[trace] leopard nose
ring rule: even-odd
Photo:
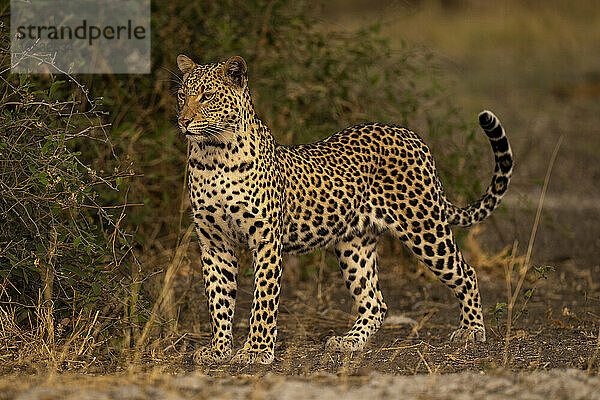
[[[178,121],[179,126],[183,128],[187,128],[192,121],[192,119],[184,118],[179,118]]]

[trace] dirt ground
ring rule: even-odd
[[[208,340],[207,314],[202,308],[197,318],[201,323],[196,334],[188,334],[174,344],[173,350],[159,357],[149,357],[132,370],[91,360],[83,371],[74,364],[63,364],[61,373],[50,374],[36,366],[0,379],[0,399],[136,399],[149,398],[182,399],[200,398],[329,399],[339,395],[349,399],[373,398],[432,399],[502,399],[509,396],[526,399],[600,399],[599,287],[589,275],[580,273],[570,266],[548,274],[546,279],[527,279],[524,288],[537,287],[527,306],[528,312],[516,320],[508,347],[504,338],[505,315],[501,315],[497,326],[493,325],[494,316],[486,312],[488,342],[474,344],[449,342],[448,337],[454,328],[458,317],[458,305],[450,292],[420,267],[394,267],[394,258],[382,259],[382,287],[390,310],[387,322],[362,353],[347,355],[325,353],[323,347],[326,336],[343,333],[350,325],[350,300],[338,272],[333,270],[322,271],[320,285],[315,275],[303,280],[285,279],[275,361],[270,365],[232,365],[195,366],[191,359],[192,349]],[[485,310],[506,299],[503,271],[483,270],[479,275]],[[242,277],[235,327],[235,341],[238,348],[246,335],[251,283],[249,277]],[[595,268],[593,277],[600,276],[600,270]]]
[[[381,259],[381,286],[390,311],[386,323],[361,353],[346,355],[325,353],[323,344],[329,335],[343,333],[351,324],[351,303],[339,273],[325,262],[323,271],[298,278],[291,269],[284,280],[275,360],[270,366],[227,364],[197,367],[191,360],[193,349],[208,341],[208,316],[203,306],[194,317],[194,331],[173,339],[172,349],[164,354],[148,355],[133,368],[101,360],[69,360],[59,366],[58,373],[42,364],[25,366],[0,379],[0,399],[114,399],[261,398],[270,399],[331,398],[336,395],[356,400],[368,396],[375,398],[441,399],[502,398],[509,396],[530,399],[600,399],[600,302],[599,267],[585,272],[568,263],[538,280],[533,274],[525,280],[522,292],[535,289],[526,306],[528,312],[516,317],[508,345],[505,340],[506,314],[493,315],[488,309],[507,300],[504,270],[487,266],[479,269],[479,280],[483,301],[487,332],[487,343],[451,343],[448,336],[456,326],[459,309],[451,293],[423,268],[414,264],[392,240],[384,240],[381,250],[388,255]],[[234,330],[236,347],[240,347],[248,329],[247,323],[251,297],[251,277],[242,275]],[[466,250],[466,257],[484,260],[492,256]],[[525,299],[520,295],[516,311]]]
[[[340,396],[350,399],[388,399],[503,399],[509,396],[524,399],[600,399],[600,369],[598,307],[598,287],[590,291],[591,280],[566,269],[540,281],[528,305],[529,313],[516,321],[508,348],[502,334],[502,322],[495,328],[489,325],[494,317],[486,313],[488,341],[474,345],[448,342],[448,336],[456,324],[458,308],[449,291],[432,278],[415,270],[384,273],[382,285],[390,310],[387,322],[362,353],[350,355],[330,354],[323,351],[324,339],[334,333],[339,334],[349,327],[349,298],[336,271],[323,273],[321,285],[310,280],[286,284],[283,292],[279,339],[274,364],[242,366],[229,364],[210,366],[195,366],[190,359],[193,348],[208,339],[206,325],[199,326],[201,334],[185,336],[166,356],[144,360],[143,366],[127,371],[92,362],[84,374],[68,372],[69,366],[64,364],[62,373],[49,375],[32,366],[21,374],[0,378],[0,399],[141,399],[145,398],[178,399],[204,398],[329,399]],[[479,274],[485,309],[505,299],[502,274],[493,271]],[[250,280],[246,277],[242,283],[235,334],[238,347],[247,332],[247,320],[250,297]],[[205,320],[205,311],[197,317]]]
[[[546,274],[546,278],[536,279],[533,275],[525,281],[522,292],[533,289],[533,294],[525,307],[528,311],[516,317],[508,345],[505,340],[506,314],[492,315],[489,308],[507,301],[504,272],[501,268],[480,271],[479,278],[487,325],[487,343],[450,343],[448,336],[456,326],[459,313],[458,304],[449,290],[422,268],[415,265],[408,267],[395,266],[393,256],[382,260],[382,288],[389,310],[386,323],[370,342],[364,352],[350,355],[324,353],[323,345],[328,335],[344,333],[351,325],[351,302],[338,271],[325,269],[319,284],[317,274],[305,280],[284,279],[275,362],[270,365],[241,366],[229,364],[199,367],[189,364],[189,358],[176,358],[187,362],[172,366],[175,370],[188,372],[194,370],[213,375],[278,373],[289,375],[326,374],[362,375],[374,372],[389,374],[443,374],[467,371],[488,372],[501,368],[516,371],[539,371],[560,368],[574,368],[596,373],[600,364],[599,344],[600,290],[597,279],[600,274],[600,266],[586,274],[569,264]],[[237,346],[241,346],[248,329],[247,322],[251,299],[250,277],[242,277],[234,333]],[[188,336],[179,347],[182,354],[208,339],[207,313],[202,309],[198,317],[202,334]],[[520,295],[515,310],[522,308],[524,297]],[[388,253],[394,252],[393,248],[383,248]],[[405,258],[400,251],[399,258]]]
[[[313,376],[309,379],[284,377],[271,374],[259,378],[243,376],[239,377],[214,378],[198,373],[174,376],[167,375],[116,377],[64,376],[40,382],[20,383],[21,391],[15,389],[15,380],[0,386],[0,399],[14,398],[21,400],[86,399],[174,399],[270,399],[285,400],[346,398],[359,400],[364,398],[379,399],[465,399],[503,399],[515,397],[520,399],[543,400],[551,399],[590,400],[600,399],[600,378],[587,376],[579,370],[553,370],[553,371],[515,375],[499,373],[483,375],[470,372],[448,375],[397,376],[376,374],[339,378],[325,374]]]

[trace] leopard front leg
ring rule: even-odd
[[[260,242],[254,252],[254,288],[253,301],[250,319],[250,331],[243,347],[237,352],[232,361],[245,364],[252,363],[270,364],[274,358],[274,347],[277,334],[277,320],[280,291],[280,285],[282,269],[282,244],[280,238]]]
[[[231,246],[221,242],[221,247],[214,247],[201,246],[202,255],[201,260],[211,331],[211,340],[209,344],[197,350],[194,355],[194,361],[198,364],[209,364],[218,363],[226,360],[230,357],[232,349],[232,327],[237,289],[237,274],[238,266],[235,254]]]

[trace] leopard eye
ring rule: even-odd
[[[213,92],[203,92],[199,99],[199,102],[203,103],[209,101],[213,98],[215,93]]]

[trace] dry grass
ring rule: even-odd
[[[516,303],[519,296],[526,276],[531,266],[530,261],[536,235],[538,230],[545,198],[552,170],[562,142],[562,136],[557,142],[551,157],[549,161],[536,213],[536,216],[533,224],[526,254],[522,262],[517,264],[512,256],[510,262],[505,264],[505,271],[508,301],[507,304],[507,320],[505,338],[504,366],[508,365],[509,351],[509,343],[511,339],[511,330],[514,323],[513,316],[513,311]],[[518,281],[514,291],[511,288],[511,271],[517,271]],[[532,294],[535,287],[534,286],[524,300],[522,307],[524,309]],[[514,243],[512,255],[516,254],[517,248],[517,242]]]
[[[526,252],[525,254],[519,255],[517,241],[514,242],[512,247],[508,246],[499,252],[491,254],[484,249],[477,237],[482,233],[482,228],[478,226],[472,228],[465,241],[465,250],[470,256],[470,262],[478,267],[478,270],[484,270],[492,274],[501,267],[505,276],[507,298],[506,303],[498,303],[491,313],[497,314],[506,311],[506,323],[504,327],[504,338],[505,344],[504,348],[503,367],[508,367],[510,342],[514,338],[512,330],[515,323],[526,311],[527,304],[535,292],[540,276],[530,276],[529,273],[532,267],[531,258],[536,236],[538,231],[545,199],[551,175],[557,155],[562,143],[562,136],[557,142],[548,164]],[[532,283],[531,287],[525,293],[521,293],[525,280],[529,278]],[[541,275],[554,268],[546,266],[536,270],[537,274]],[[520,302],[518,312],[514,313],[516,304]]]
[[[30,369],[48,372],[53,372],[59,370],[81,369],[85,371],[97,361],[98,350],[104,343],[98,340],[98,317],[99,311],[85,315],[82,313],[76,316],[71,320],[66,318],[56,324],[53,317],[53,305],[48,306],[42,305],[36,307],[35,313],[38,323],[32,323],[30,328],[24,328],[17,323],[14,308],[0,308],[0,358],[3,362],[4,368],[11,367],[19,369]],[[67,335],[62,335],[65,330],[72,331]]]
[[[496,274],[503,270],[504,266],[509,259],[515,262],[523,262],[523,256],[517,255],[513,246],[507,246],[498,252],[490,252],[485,246],[482,241],[482,236],[485,232],[485,227],[481,225],[470,227],[464,243],[464,252],[468,255],[469,263],[475,266],[478,271],[483,271],[490,274]]]

